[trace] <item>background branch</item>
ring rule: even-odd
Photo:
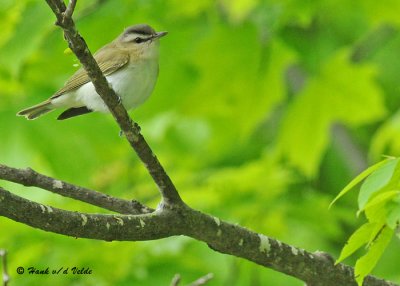
[[[10,277],[7,270],[7,251],[3,249],[0,249],[0,255],[2,263],[2,276],[3,286],[7,286],[10,280]]]
[[[181,280],[181,278],[180,274],[176,274],[176,276],[175,274],[170,284],[170,286],[178,286]]]
[[[85,188],[81,187],[43,175],[29,168],[25,169],[19,169],[6,166],[7,165],[0,164],[0,179],[6,180],[26,186],[33,186],[41,188],[66,197],[85,202],[89,204],[93,205],[116,212],[124,214],[140,214],[149,213],[155,211],[135,200],[125,200]]]
[[[212,273],[210,273],[206,275],[202,277],[201,277],[188,285],[189,286],[197,286],[204,285],[211,280],[214,276]]]

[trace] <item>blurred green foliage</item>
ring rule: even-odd
[[[129,25],[143,22],[171,33],[161,42],[160,76],[153,96],[141,107],[131,113],[188,205],[311,251],[324,250],[337,256],[345,240],[363,221],[355,217],[356,197],[349,194],[329,211],[328,204],[346,183],[369,164],[380,160],[382,154],[400,156],[399,84],[400,64],[399,1],[341,0],[310,1],[292,0],[205,0],[201,1],[121,0],[78,1],[75,19],[92,52],[111,40]],[[0,0],[0,162],[16,167],[30,167],[48,175],[127,199],[135,198],[154,207],[160,201],[155,185],[125,140],[118,136],[118,127],[109,115],[92,114],[61,122],[56,120],[57,111],[32,122],[14,115],[21,109],[44,100],[59,88],[76,69],[77,59],[64,51],[67,47],[60,30],[53,25],[54,17],[44,0]],[[14,285],[168,285],[176,272],[180,273],[185,284],[209,272],[216,276],[208,285],[304,285],[300,281],[236,258],[213,252],[202,243],[183,237],[177,237],[149,242],[106,242],[70,238],[33,229],[0,217],[0,247],[9,250],[9,266]],[[0,185],[17,194],[39,202],[74,211],[99,212],[103,210],[38,190],[0,181]],[[94,273],[88,276],[60,275],[37,276],[17,275],[15,269],[19,266],[51,267],[90,267]],[[393,242],[373,273],[400,283],[397,254],[400,248],[398,240]]]

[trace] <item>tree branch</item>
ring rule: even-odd
[[[145,206],[135,200],[128,201],[82,187],[79,187],[75,185],[43,175],[29,168],[25,169],[18,169],[6,166],[7,165],[0,164],[0,179],[6,180],[26,186],[35,186],[54,193],[77,200],[122,214],[141,214],[153,212],[155,210]]]
[[[0,215],[36,228],[78,238],[86,238],[110,241],[132,241],[153,240],[176,235],[185,235],[207,243],[215,251],[240,257],[264,266],[300,279],[310,285],[323,286],[351,285],[356,286],[353,268],[342,264],[334,265],[334,261],[328,254],[320,252],[311,253],[258,233],[253,232],[243,227],[225,222],[217,218],[192,209],[185,205],[173,209],[161,208],[150,214],[130,215],[110,215],[81,213],[64,210],[36,203],[12,194],[0,187]],[[396,284],[370,276],[364,281],[364,286],[395,286]]]
[[[123,241],[138,241],[159,239],[177,234],[177,226],[171,217],[173,213],[166,210],[161,212],[157,211],[149,214],[131,215],[89,214],[63,210],[31,201],[15,195],[7,191],[0,187],[0,215],[11,219],[43,230],[61,234],[78,238],[86,238],[103,240],[108,241],[118,240]]]
[[[88,48],[85,42],[76,29],[72,18],[67,16],[73,13],[65,13],[67,8],[63,2],[59,0],[45,0],[56,15],[57,20],[56,25],[60,26],[64,31],[65,39],[68,41],[69,47],[75,54],[88,74],[94,86],[96,91],[101,97],[117,122],[122,131],[132,147],[147,169],[158,187],[162,197],[164,207],[170,207],[183,203],[174,185],[155,155],[140,132],[140,128],[137,123],[133,122],[116,94],[110,86],[101,71]]]

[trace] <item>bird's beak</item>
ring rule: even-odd
[[[160,32],[156,32],[156,33],[153,37],[154,39],[163,37],[164,36],[168,34],[168,32],[167,31],[164,31]]]

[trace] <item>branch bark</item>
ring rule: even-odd
[[[128,201],[82,187],[76,186],[72,184],[43,175],[29,168],[25,169],[18,169],[6,166],[7,165],[0,164],[0,179],[6,180],[26,186],[35,186],[54,193],[77,200],[122,214],[141,214],[153,212],[155,210],[145,206],[135,200]]]
[[[185,235],[204,242],[213,250],[245,259],[300,279],[309,285],[338,286],[357,285],[354,279],[354,272],[352,268],[343,264],[334,265],[334,261],[329,254],[318,252],[312,253],[247,229],[221,220],[193,209],[183,203],[174,185],[141,134],[139,126],[131,120],[115,93],[109,86],[81,36],[77,31],[71,17],[73,10],[72,4],[71,12],[66,13],[66,5],[60,0],[46,0],[57,17],[56,24],[62,27],[70,48],[77,56],[88,73],[96,89],[110,110],[131,145],[148,170],[160,190],[162,201],[156,211],[130,208],[128,202],[109,197],[102,197],[99,193],[82,188],[39,174],[31,169],[20,170],[0,165],[0,178],[22,184],[35,186],[115,211],[128,214],[115,215],[107,214],[91,214],[67,211],[37,203],[17,196],[0,187],[0,215],[43,230],[70,236],[110,241],[114,240],[129,241],[151,240],[178,235]],[[364,281],[364,286],[393,286],[397,284],[369,276]],[[126,207],[116,208],[109,201],[114,200]]]
[[[185,235],[204,242],[213,250],[226,254],[234,255],[297,278],[304,281],[309,285],[324,286],[356,286],[353,268],[342,264],[334,265],[334,261],[329,254],[321,252],[311,253],[299,248],[284,243],[280,241],[252,231],[237,225],[232,224],[190,208],[184,204],[174,209],[160,208],[150,214],[126,215],[90,214],[67,211],[33,202],[15,195],[0,187],[0,215],[11,219],[43,230],[79,238],[85,238],[112,241],[134,241],[153,240],[178,235]],[[398,285],[372,276],[367,276],[363,286],[393,286]]]

